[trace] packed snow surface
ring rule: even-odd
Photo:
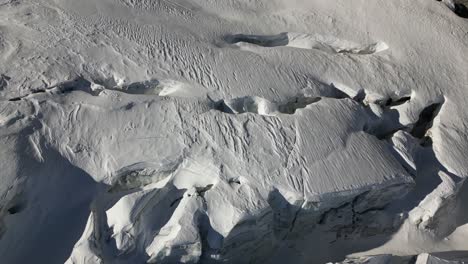
[[[467,0],[216,0],[0,0],[0,263],[406,263],[464,263],[468,258],[468,115],[468,6]]]

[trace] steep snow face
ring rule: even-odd
[[[323,263],[342,260],[351,253],[350,263],[392,263],[396,255],[415,256],[423,252],[468,251],[466,200],[468,196],[466,154],[468,150],[467,60],[468,48],[464,1],[407,0],[362,2],[358,0],[258,0],[252,1],[152,0],[0,0],[0,255],[4,263],[165,263],[270,262]],[[437,263],[438,257],[418,256],[420,263]]]
[[[38,124],[30,137],[44,160],[60,163],[42,149],[50,149],[59,153],[75,166],[83,169],[82,177],[92,177],[96,191],[94,195],[76,194],[94,200],[87,228],[71,259],[78,257],[91,240],[96,244],[90,259],[100,256],[103,262],[116,256],[109,254],[111,245],[95,237],[110,228],[110,237],[115,243],[115,251],[136,261],[183,261],[213,260],[252,261],[265,258],[276,248],[306,236],[318,225],[347,232],[366,232],[360,229],[360,215],[380,209],[397,197],[404,195],[413,186],[413,180],[392,154],[390,146],[362,130],[372,122],[371,117],[360,104],[350,99],[323,99],[291,114],[278,113],[274,116],[266,116],[255,113],[230,114],[219,111],[216,103],[206,99],[190,99],[141,95],[130,96],[121,92],[106,89],[97,96],[82,92],[67,94],[39,94],[29,98],[38,111],[29,117]],[[41,183],[40,177],[51,177],[37,168],[52,169],[40,165],[40,159],[33,163],[20,161],[18,165],[26,170],[33,164],[37,172],[35,184],[25,188],[25,198],[28,203],[45,203],[50,197],[47,182]],[[23,241],[14,230],[23,228],[20,222],[8,222],[3,240],[20,248]],[[350,214],[347,220],[335,223],[334,214]],[[39,210],[28,204],[25,214],[40,214]],[[4,251],[4,255],[12,259],[25,257]],[[320,122],[322,118],[333,119],[337,122]],[[23,125],[21,120],[14,125]],[[63,218],[75,217],[71,214]]]

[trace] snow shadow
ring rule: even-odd
[[[100,184],[94,181],[91,176],[81,169],[73,165],[54,148],[44,144],[39,145],[44,158],[42,162],[32,157],[32,147],[27,138],[36,130],[40,128],[40,124],[35,123],[35,125],[24,129],[18,137],[17,151],[21,153],[19,163],[18,177],[26,180],[21,195],[22,199],[21,210],[11,209],[11,214],[5,217],[5,232],[0,240],[0,254],[4,263],[64,263],[69,256],[76,242],[80,237],[86,225],[87,219],[90,213],[90,204],[97,190],[101,188]]]

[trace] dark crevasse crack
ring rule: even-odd
[[[25,97],[29,96],[27,94],[26,96],[18,97],[16,97],[8,99],[8,101],[15,102],[15,101],[19,101]]]
[[[355,92],[348,88],[341,88],[331,83],[326,91],[320,96],[308,96],[300,94],[284,102],[273,102],[263,98],[254,96],[248,96],[227,100],[213,101],[213,109],[230,114],[237,114],[252,113],[262,115],[295,114],[298,109],[304,108],[319,101],[323,98],[338,99],[350,99],[360,104],[370,115],[375,120],[364,126],[363,131],[376,137],[380,140],[388,140],[397,132],[402,130],[410,132],[413,136],[422,140],[421,144],[426,145],[430,144],[430,138],[424,137],[431,125],[443,102],[432,104],[424,108],[416,122],[408,125],[402,125],[399,121],[399,117],[402,114],[397,107],[412,102],[412,96],[408,93],[401,96],[378,96],[374,98],[363,89],[361,89]],[[373,112],[373,105],[381,109],[382,113],[379,115]]]
[[[213,109],[228,114],[239,114],[250,113],[264,115],[286,114],[291,115],[295,114],[297,110],[306,108],[308,106],[318,102],[325,98],[338,99],[336,100],[345,99],[351,99],[357,102],[362,103],[366,96],[365,90],[360,90],[355,96],[351,96],[338,88],[332,83],[325,86],[327,91],[323,91],[323,94],[317,95],[307,95],[302,92],[294,96],[282,101],[270,101],[264,98],[256,96],[246,96],[230,99],[223,99],[215,101],[209,97],[208,98],[213,104]]]
[[[30,96],[31,95],[45,93],[49,92],[62,93],[67,93],[72,91],[79,90],[91,93],[91,82],[82,77],[78,77],[72,80],[60,83],[56,85],[45,88],[41,88],[34,90],[30,91],[30,93],[20,96],[8,99],[8,101],[14,102],[15,101],[19,101]]]
[[[197,193],[200,197],[204,197],[204,194],[208,191],[213,187],[213,184],[208,184],[210,185],[207,185],[203,187],[197,187],[195,188]]]
[[[389,48],[388,45],[381,41],[374,43],[361,44],[353,43],[349,41],[331,36],[324,36],[317,34],[285,32],[274,35],[252,35],[242,34],[228,35],[224,37],[224,41],[229,44],[247,43],[266,48],[285,47],[312,50],[317,50],[333,54],[371,55],[375,53],[383,51]]]
[[[6,210],[6,212],[11,215],[12,215],[20,213],[24,210],[25,210],[28,205],[28,201],[26,200],[26,196],[22,193],[18,193],[14,195],[14,196],[10,201],[9,200],[5,206]]]
[[[386,107],[389,107],[401,105],[411,100],[411,96],[405,96],[400,98],[399,98],[395,100],[391,98],[389,98],[385,104]]]
[[[415,137],[416,138],[423,139],[427,133],[428,130],[432,127],[433,121],[439,112],[441,108],[443,103],[434,103],[424,108],[423,110],[420,114],[418,120],[414,125],[411,131],[411,135]]]
[[[115,81],[103,80],[97,80],[91,79],[91,81],[81,76],[69,81],[65,81],[49,87],[35,89],[26,94],[20,96],[7,99],[10,102],[19,101],[32,95],[44,93],[60,94],[67,93],[74,91],[82,91],[95,96],[99,95],[104,90],[109,90],[121,92],[129,94],[144,94],[150,90],[155,89],[160,83],[158,80],[152,79],[145,81],[131,83],[127,85],[119,86]],[[2,75],[0,79],[0,90],[2,90],[2,86],[6,85],[8,80],[6,76]],[[95,84],[99,87],[94,87]]]
[[[13,215],[14,214],[21,213],[19,212],[23,211],[26,206],[25,204],[21,203],[17,204],[16,204],[8,209],[8,213]]]
[[[432,144],[432,140],[428,134],[428,132],[432,127],[434,119],[436,118],[441,108],[442,108],[443,102],[439,103],[435,103],[425,107],[421,112],[416,122],[405,126],[396,123],[396,127],[392,129],[381,129],[382,125],[373,127],[372,131],[368,130],[366,132],[375,136],[381,140],[386,140],[391,138],[396,132],[401,131],[406,131],[410,133],[413,137],[421,140],[420,144],[424,146],[428,146]],[[380,131],[386,131],[383,133]]]
[[[468,18],[468,6],[467,8],[468,1],[464,0],[460,0],[446,1],[437,0],[438,2],[442,2],[449,8],[457,15],[460,17],[464,18]]]
[[[241,183],[241,181],[237,178],[231,178],[233,179],[229,179],[228,182],[232,187],[234,184],[240,185]]]
[[[289,42],[289,38],[287,33],[281,33],[276,35],[249,35],[243,34],[229,35],[224,37],[224,40],[228,43],[233,44],[237,43],[242,42],[248,43],[264,47],[273,47],[286,46]]]
[[[459,16],[463,18],[468,18],[468,7],[461,3],[454,3],[455,6],[453,11]]]
[[[360,89],[357,91],[351,91],[350,89],[346,89],[340,88],[340,86],[333,83],[328,86],[330,93],[322,97],[337,99],[343,99],[347,98],[360,103],[363,107],[368,107],[369,103],[375,104],[385,109],[392,107],[401,105],[407,103],[412,99],[411,95],[395,96],[385,96],[381,98],[371,99],[366,90],[364,89]]]
[[[349,97],[350,98],[359,103],[364,107],[373,118],[379,121],[372,124],[366,124],[363,131],[376,137],[380,140],[389,140],[397,131],[407,131],[414,137],[421,140],[420,144],[424,146],[431,145],[431,139],[428,135],[428,131],[432,127],[433,123],[444,103],[444,100],[425,106],[420,113],[416,122],[405,125],[400,123],[399,118],[402,114],[398,108],[394,108],[392,107],[403,105],[411,102],[411,96],[404,96],[400,97],[391,97],[370,102],[366,102]],[[372,103],[380,106],[382,113],[380,116],[374,115],[369,103]]]

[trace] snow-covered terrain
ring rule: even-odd
[[[468,88],[468,0],[55,0],[0,0],[0,263],[394,263],[464,263],[468,260]]]

